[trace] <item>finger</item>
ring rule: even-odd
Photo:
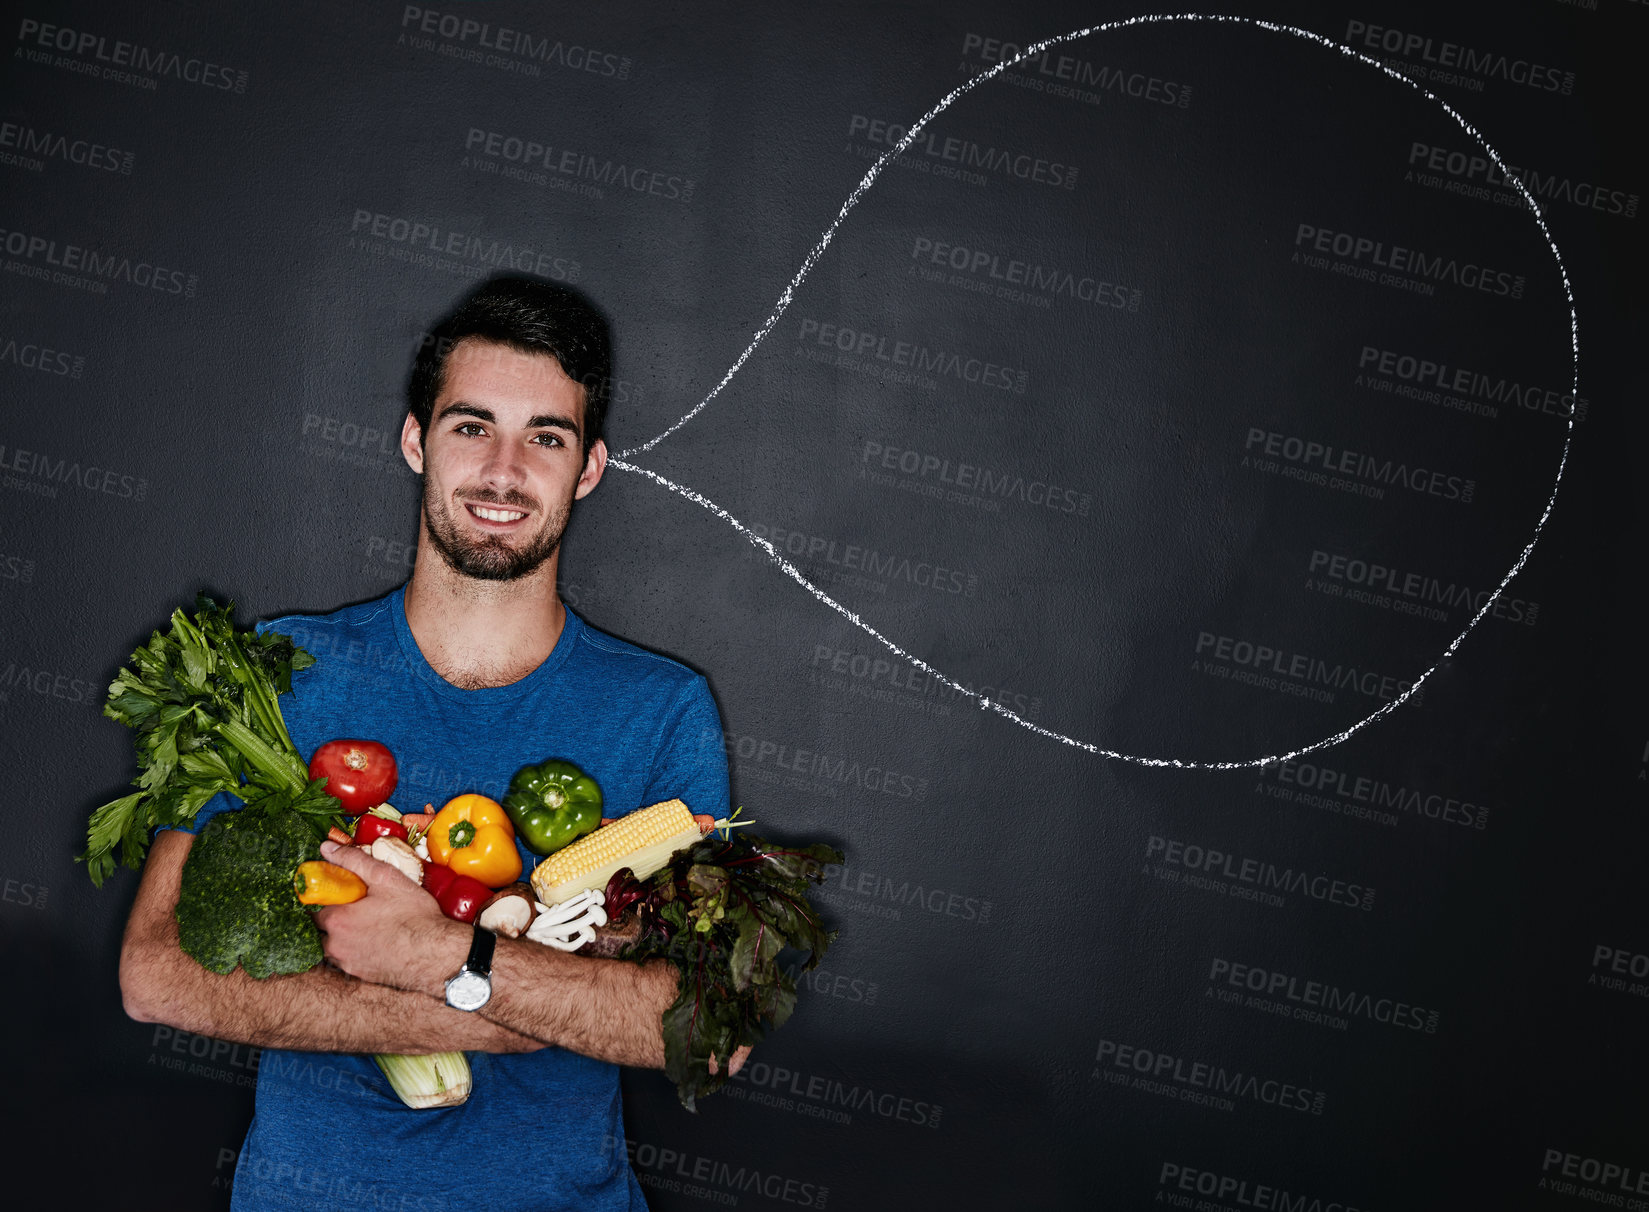
[[[353,845],[346,846],[324,841],[321,847],[321,854],[327,861],[351,871],[361,877],[370,888],[381,886],[392,880],[408,883],[407,877],[392,866],[370,856],[363,848]]]

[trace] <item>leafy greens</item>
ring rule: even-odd
[[[319,784],[312,784],[281,717],[276,697],[290,690],[292,673],[312,665],[314,658],[280,634],[235,628],[232,606],[220,607],[201,594],[192,621],[181,608],[173,612],[168,633],[154,632],[146,645],[137,649],[111,686],[103,714],[134,729],[139,770],[137,791],[99,807],[89,819],[87,851],[80,857],[98,887],[119,864],[139,868],[156,826],[191,826],[200,808],[218,792],[229,792],[251,802],[278,792],[288,797],[283,806],[300,814],[322,838],[339,805]]]
[[[620,952],[621,958],[642,962],[662,955],[678,968],[678,996],[662,1017],[667,1076],[675,1083],[682,1106],[694,1111],[696,1099],[719,1089],[727,1079],[727,1061],[738,1046],[760,1042],[767,1029],[782,1026],[794,1008],[797,993],[793,977],[777,960],[787,947],[807,951],[801,971],[814,969],[837,933],[826,930],[806,896],[809,883],[822,880],[826,864],[841,864],[842,852],[821,844],[799,847],[780,846],[749,835],[719,836],[713,833],[675,855],[668,866],[639,883],[622,871],[608,888],[608,910],[615,918],[629,902],[639,903],[640,935]],[[718,1073],[708,1071],[711,1054],[718,1059]]]

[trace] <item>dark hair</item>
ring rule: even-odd
[[[612,371],[607,323],[593,307],[573,290],[537,279],[506,275],[489,279],[468,295],[424,337],[416,356],[408,386],[409,410],[426,437],[434,405],[443,387],[447,358],[460,341],[471,338],[501,344],[526,354],[546,354],[555,358],[566,375],[584,388],[583,451],[603,435]]]

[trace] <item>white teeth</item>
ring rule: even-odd
[[[512,522],[526,516],[524,512],[517,511],[490,509],[475,505],[470,505],[471,510],[478,516],[485,519],[500,522]]]

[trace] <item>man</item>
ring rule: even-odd
[[[675,996],[674,968],[571,955],[524,939],[497,939],[484,1005],[470,976],[449,999],[448,978],[480,964],[488,937],[442,916],[434,900],[399,873],[352,848],[325,844],[322,855],[363,875],[367,897],[317,914],[329,966],[263,981],[207,972],[180,950],[174,910],[192,833],[173,831],[155,838],[124,938],[120,980],[132,1017],[262,1047],[254,1120],[236,1166],[233,1207],[239,1210],[349,1206],[437,1209],[638,1209],[646,1206],[624,1152],[617,1064],[662,1068],[661,1013]],[[394,798],[410,811],[470,790],[500,798],[517,768],[553,757],[570,759],[601,784],[607,816],[677,796],[695,810],[720,814],[728,802],[727,771],[716,708],[703,678],[681,665],[594,630],[564,607],[556,593],[559,547],[572,504],[597,487],[608,456],[601,436],[608,372],[603,324],[568,292],[537,282],[503,278],[480,287],[437,327],[415,365],[401,451],[424,482],[416,564],[411,581],[385,598],[322,616],[282,618],[269,623],[318,657],[280,704],[300,753],[342,736],[384,741],[397,756],[402,777]],[[459,1108],[413,1111],[398,1101],[368,1053],[470,1052],[474,1092]],[[234,805],[220,796],[194,824]]]

